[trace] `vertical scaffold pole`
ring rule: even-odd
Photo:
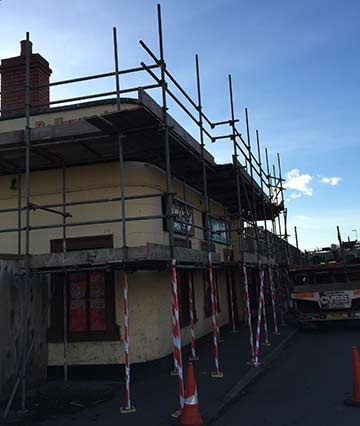
[[[248,284],[247,271],[244,259],[243,234],[242,206],[240,176],[240,167],[238,159],[238,152],[236,140],[236,135],[234,105],[232,83],[232,78],[229,73],[228,77],[231,123],[233,147],[233,164],[235,168],[237,196],[237,203],[239,222],[238,236],[239,248],[239,259],[243,269],[244,292],[245,300],[245,314],[247,321],[249,334],[250,350],[251,357],[250,364],[254,364],[254,339],[253,335],[251,311]]]
[[[215,371],[211,372],[211,377],[216,378],[222,378],[223,374],[220,370],[219,363],[218,348],[218,344],[217,323],[216,316],[215,293],[215,289],[213,276],[213,272],[211,255],[209,252],[208,257],[208,271],[210,288],[211,300],[212,316],[213,338],[214,349]]]
[[[242,209],[240,177],[240,167],[238,159],[238,153],[236,139],[235,117],[234,110],[233,94],[232,85],[232,79],[230,74],[228,75],[229,91],[230,108],[231,120],[232,138],[233,144],[233,163],[235,170],[236,179],[237,201],[237,205],[239,221],[238,228],[239,255],[241,264],[244,264],[243,236],[243,230]]]
[[[223,341],[220,336],[219,319],[219,307],[218,294],[218,290],[217,275],[216,275],[213,270],[213,277],[214,293],[215,305],[216,321],[217,337],[218,343],[222,343]]]
[[[277,321],[276,311],[275,294],[273,279],[272,271],[272,267],[270,261],[269,239],[267,227],[266,214],[265,201],[263,196],[263,201],[262,206],[263,204],[264,225],[266,237],[267,256],[268,260],[268,266],[269,280],[272,302],[272,306],[274,322],[274,334],[279,334],[278,330]],[[257,147],[258,155],[258,160],[260,172],[261,190],[263,194],[264,189],[264,185],[262,173],[262,165],[261,156],[260,143],[259,132],[257,129],[256,132]]]
[[[272,218],[271,219],[272,225],[273,245],[273,253],[275,260],[275,264],[277,261],[276,240],[275,241],[276,231],[276,223],[274,217],[273,201],[272,186],[270,173],[269,164],[268,151],[266,147],[265,148],[265,157],[266,161],[267,171],[268,189],[270,202],[271,210],[271,214]]]
[[[252,185],[252,193],[253,203],[252,216],[254,229],[256,238],[258,259],[260,277],[264,271],[261,265],[260,256],[260,245],[259,232],[257,226],[257,214],[255,192],[255,185]],[[251,181],[253,181],[253,173],[252,156],[251,147],[250,130],[248,112],[247,108],[245,108],[246,129],[247,133],[247,146],[249,158],[250,171]],[[262,303],[262,310],[264,322],[265,340],[264,345],[270,345],[268,337],[268,329],[267,322],[265,296]],[[260,287],[261,285],[261,278],[260,280]],[[263,293],[265,290],[263,287]]]
[[[274,333],[275,335],[279,335],[277,320],[276,307],[275,293],[273,277],[273,273],[271,265],[269,265],[269,279],[271,294],[272,304],[273,312],[274,324],[274,328],[275,332]]]
[[[243,275],[244,285],[245,307],[245,316],[246,316],[249,333],[250,353],[251,358],[249,362],[249,364],[254,365],[255,361],[254,342],[253,332],[252,325],[251,310],[249,292],[248,285],[247,270],[245,265],[243,265]]]
[[[272,223],[273,243],[275,262],[275,268],[277,272],[278,292],[278,298],[282,325],[284,325],[284,315],[283,304],[282,289],[280,277],[279,273],[278,260],[277,246],[276,235],[276,222],[274,218],[273,203],[273,198],[272,181],[270,173],[269,161],[267,148],[265,148],[265,152],[267,171],[267,175],[269,191],[269,195],[271,206]]]
[[[263,309],[264,291],[264,271],[262,267],[260,270],[260,283],[259,302],[258,306],[257,325],[256,334],[255,355],[255,361],[254,365],[256,368],[259,364],[260,343],[261,331],[261,321]]]
[[[252,213],[253,225],[256,238],[257,246],[258,260],[260,266],[260,246],[259,235],[257,225],[257,213],[256,202],[255,189],[255,185],[252,185],[252,197],[253,205],[252,209],[249,204],[249,206]],[[249,159],[250,173],[251,181],[254,182],[253,175],[253,169],[252,158],[251,145],[250,130],[248,113],[248,109],[246,107],[245,110],[246,129],[247,135],[247,147]]]
[[[129,347],[130,343],[129,326],[129,319],[128,296],[128,276],[126,271],[124,271],[123,276],[123,287],[124,309],[124,338],[125,360],[125,406],[120,408],[121,413],[131,413],[136,411],[135,407],[131,405],[130,380],[130,354]]]
[[[199,359],[196,354],[196,349],[195,328],[194,308],[193,287],[193,277],[192,272],[188,272],[188,287],[189,307],[190,319],[191,341],[191,357],[188,359],[191,361],[195,361]]]
[[[267,321],[266,307],[265,298],[265,272],[263,267],[260,267],[260,287],[262,287],[262,296],[263,298],[262,303],[262,307],[264,323],[264,330],[265,340],[263,343],[264,346],[270,346],[271,344],[269,341],[269,337]],[[260,292],[261,294],[261,289]]]
[[[62,171],[62,181],[63,221],[63,239],[62,243],[63,259],[64,270],[63,275],[63,332],[64,336],[63,341],[63,359],[64,377],[64,381],[67,382],[68,380],[68,308],[67,285],[67,274],[65,266],[65,259],[67,248],[67,231],[66,224],[67,226],[66,207],[66,169],[65,164],[63,164]]]
[[[184,392],[183,371],[181,347],[181,339],[179,317],[179,311],[177,287],[176,263],[174,245],[175,247],[174,234],[173,203],[173,196],[171,170],[170,147],[167,106],[166,64],[164,58],[163,40],[161,11],[161,7],[159,3],[157,6],[158,26],[159,52],[159,60],[161,76],[162,110],[163,130],[165,151],[166,179],[167,200],[166,205],[166,213],[169,237],[169,244],[171,265],[172,298],[173,310],[172,308],[174,355],[175,369],[178,374],[178,385],[179,391],[180,411],[184,405]]]
[[[276,265],[277,278],[278,288],[278,298],[277,298],[279,306],[281,322],[281,325],[284,326],[285,324],[284,308],[283,293],[281,285],[280,273],[278,265]]]
[[[126,227],[126,211],[125,188],[125,170],[123,150],[123,144],[124,136],[118,131],[118,139],[119,161],[120,183],[121,209],[122,238],[122,242],[124,253],[124,257],[126,261],[127,255],[127,250]],[[116,27],[113,27],[113,33],[114,55],[115,69],[117,101],[117,109],[119,112],[121,108],[120,89],[119,66],[118,55],[118,51],[117,34]]]
[[[173,319],[173,335],[175,360],[175,368],[178,373],[178,377],[179,379],[178,384],[180,404],[180,410],[182,410],[184,403],[184,393],[183,372],[183,368],[181,346],[181,336],[179,316],[179,309],[177,289],[177,283],[176,262],[174,258],[171,265],[172,290],[173,310],[174,308]]]
[[[295,240],[295,242],[297,250],[299,250],[298,237],[297,231],[297,227],[295,226],[294,225]]]
[[[235,316],[234,297],[232,285],[232,275],[230,270],[228,273],[229,292],[230,296],[231,312],[232,328],[232,332],[235,333],[239,331],[236,329],[235,320]]]
[[[212,315],[213,335],[214,354],[215,362],[215,371],[210,376],[214,378],[219,378],[223,377],[223,373],[220,372],[219,364],[218,345],[218,339],[219,339],[217,323],[217,314],[215,304],[215,290],[213,278],[213,274],[211,254],[211,239],[209,211],[209,202],[207,184],[207,174],[205,160],[205,148],[203,124],[202,104],[199,59],[197,53],[195,56],[196,79],[197,85],[198,109],[200,136],[201,159],[202,169],[203,190],[205,209],[204,213],[205,219],[205,235],[207,236],[208,266],[209,283],[210,287]]]
[[[121,203],[122,244],[124,260],[123,285],[124,309],[124,345],[125,367],[125,406],[120,408],[120,412],[123,414],[136,412],[135,407],[131,406],[130,389],[130,346],[129,323],[128,296],[128,277],[126,269],[127,251],[126,218],[125,183],[125,170],[123,150],[123,143],[124,137],[119,131],[117,135],[118,141],[119,163],[120,191]],[[117,110],[121,111],[120,86],[118,53],[117,31],[116,27],[113,27],[113,44],[114,54],[115,76],[117,106]]]
[[[284,192],[282,174],[280,155],[281,154],[277,153],[278,166],[279,176],[279,181],[281,197],[281,200],[283,208],[283,212],[285,243],[286,267],[285,265],[286,271],[286,301],[288,305],[289,303],[289,290],[290,282],[289,278],[288,269],[290,261],[289,250],[288,240],[287,223],[287,209],[285,209]]]
[[[277,153],[277,158],[279,177],[279,183],[281,198],[281,202],[284,209],[284,218],[283,216],[284,224],[284,235],[286,243],[288,241],[287,224],[286,211],[285,207],[284,192],[282,175],[281,162],[280,155],[281,154]],[[287,249],[287,258],[288,256],[288,245],[286,245]]]
[[[26,356],[27,352],[28,322],[28,300],[30,281],[30,160],[31,138],[30,115],[30,92],[31,88],[30,73],[30,36],[28,31],[26,35],[25,72],[25,141],[26,163],[26,181],[25,185],[26,199],[26,221],[25,244],[25,273],[24,296],[23,321],[23,339],[22,358],[21,403],[21,412],[26,412],[26,391],[27,361]]]
[[[275,187],[274,194],[276,199],[276,203],[278,204],[279,190],[277,186],[278,184],[276,174],[275,165],[273,164],[272,168],[273,178],[273,182]],[[282,229],[281,225],[280,214],[278,216],[278,224],[279,234],[280,240],[282,237]]]
[[[22,190],[21,186],[22,184],[21,179],[21,175],[19,172],[17,179],[18,199],[18,249],[18,255],[20,256],[22,252],[22,240],[21,242],[22,236],[21,228],[22,222]]]

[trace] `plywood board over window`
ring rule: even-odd
[[[67,322],[68,326],[67,333],[69,341],[115,340],[119,338],[119,331],[115,321],[114,272],[102,270],[78,272],[66,273],[67,308],[68,315]],[[51,285],[53,293],[50,311],[50,327],[48,331],[48,341],[53,342],[63,341],[64,335],[63,321],[64,311],[64,273],[51,274]],[[67,251],[108,248],[113,248],[113,235],[103,235],[90,237],[70,238],[66,240]],[[63,239],[51,241],[51,252],[62,252]]]

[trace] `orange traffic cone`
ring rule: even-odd
[[[199,426],[203,424],[203,420],[200,413],[198,402],[198,398],[193,366],[191,362],[189,362],[188,365],[186,380],[184,406],[181,413],[180,420],[180,425],[193,426]]]
[[[360,361],[358,352],[356,347],[354,345],[352,348],[352,366],[353,384],[352,399],[348,398],[344,400],[345,405],[357,406],[360,407]]]

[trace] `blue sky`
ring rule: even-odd
[[[358,213],[360,206],[358,184],[359,179],[360,93],[359,17],[360,3],[355,0],[343,2],[328,0],[283,0],[275,1],[210,0],[206,2],[163,0],[162,5],[166,59],[170,69],[189,92],[195,95],[194,53],[200,55],[204,109],[215,122],[229,117],[227,85],[227,74],[232,73],[237,117],[241,120],[239,126],[244,134],[244,108],[249,107],[252,131],[260,129],[262,144],[268,146],[272,162],[276,162],[276,152],[281,152],[283,175],[289,177],[286,195],[288,210],[290,241],[294,243],[293,226],[298,225],[300,247],[304,249],[324,246],[336,241],[336,225],[340,225],[344,239],[355,236],[354,228],[360,233],[360,222]],[[142,60],[149,60],[137,42],[142,39],[155,50],[157,50],[156,1],[148,0],[62,0],[1,0],[0,5],[1,24],[0,29],[1,57],[16,56],[19,50],[19,40],[24,38],[25,31],[30,31],[35,51],[40,53],[50,62],[55,80],[113,70],[112,41],[112,26],[118,27],[119,51],[121,67],[136,66]],[[53,91],[52,98],[105,90],[114,87],[111,80]],[[230,142],[223,141],[207,147],[220,162],[231,161]],[[121,83],[137,85],[144,80],[132,79]],[[182,122],[182,116],[174,110],[173,114]]]

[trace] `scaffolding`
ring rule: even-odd
[[[17,174],[18,205],[13,208],[0,209],[0,213],[17,213],[17,227],[0,229],[0,233],[17,233],[18,255],[24,259],[24,319],[28,316],[29,285],[32,274],[64,273],[64,290],[68,273],[76,268],[77,271],[110,268],[114,270],[126,271],[161,269],[171,271],[174,334],[179,338],[179,325],[175,315],[178,308],[176,274],[176,267],[198,270],[209,269],[213,298],[212,270],[237,270],[243,275],[243,267],[257,271],[287,266],[298,252],[294,247],[289,248],[280,161],[278,153],[278,175],[274,166],[271,171],[266,148],[266,171],[262,164],[259,133],[256,129],[257,156],[252,152],[249,114],[245,108],[246,141],[238,128],[239,119],[235,118],[232,78],[228,75],[230,114],[229,118],[218,122],[209,119],[203,109],[201,87],[199,57],[195,55],[197,100],[191,97],[168,69],[165,59],[160,5],[158,5],[158,55],[141,39],[140,44],[152,63],[141,62],[140,66],[127,69],[119,69],[117,30],[113,28],[114,71],[73,78],[42,85],[31,85],[30,48],[30,34],[26,32],[25,87],[15,88],[14,92],[25,91],[25,132],[14,132],[10,143],[0,143],[0,174]],[[114,160],[118,161],[120,196],[72,201],[67,200],[67,167]],[[46,128],[32,128],[30,118],[40,110],[52,111],[51,107],[96,99],[106,99],[116,103],[117,112],[86,118],[67,132],[51,132]],[[121,224],[122,247],[114,250],[111,256],[98,251],[91,264],[67,251],[68,228],[109,223]],[[125,195],[125,162],[134,158],[154,164],[165,171],[166,190],[149,194]],[[48,104],[31,104],[31,92],[45,87],[50,88],[113,77],[115,90],[50,101]],[[55,168],[62,170],[62,202],[43,204],[31,202],[31,171]],[[127,243],[127,224],[133,221],[159,221],[166,221],[169,245],[160,249],[149,242],[146,247],[129,247]],[[54,260],[31,254],[30,247],[31,235],[35,230],[62,229],[62,257]],[[119,203],[119,214],[117,218],[74,221],[68,209],[74,206],[114,203]],[[7,416],[16,392],[21,385],[21,410],[26,411],[27,370],[33,344],[26,345],[27,324],[25,319],[22,365],[4,414]],[[160,214],[127,217],[127,202],[152,198],[165,199],[166,209]],[[173,209],[177,198],[172,184],[174,175],[183,183],[184,193],[181,203],[201,213],[205,219],[202,225],[178,217]],[[179,136],[177,124],[169,114],[168,102],[169,98],[199,129],[200,145],[189,135]],[[214,165],[205,147],[224,139],[230,142],[233,150],[231,164]],[[212,234],[231,236],[233,240],[232,246],[223,262],[213,251]],[[219,201],[225,208],[224,216],[217,216],[230,224],[223,229],[212,229],[211,221],[214,216],[210,210],[210,200]],[[64,148],[64,155],[52,152],[53,145],[62,148],[77,142],[89,156],[89,160],[69,158]],[[189,247],[190,229],[201,229],[207,244],[206,252],[197,253]],[[32,225],[31,212],[44,211],[62,217],[62,223]],[[121,87],[120,77],[135,74],[146,75],[152,83],[133,87]],[[127,112],[121,108],[124,95],[136,93],[140,103],[148,108]],[[67,291],[64,292],[64,379],[68,381],[67,352]],[[180,346],[174,346],[174,360],[179,378],[180,408],[182,403],[183,384]],[[188,186],[201,192],[205,208],[199,208],[185,200]],[[174,223],[185,228],[186,248],[181,250],[175,245]],[[216,354],[218,341],[215,302],[212,306],[216,377],[221,377]],[[150,152],[138,141],[143,133],[150,134],[154,145]],[[152,90],[160,91],[161,109],[145,92]],[[109,152],[103,155],[96,145],[100,140],[109,144]],[[25,174],[25,205],[22,205],[21,174]],[[191,174],[184,172],[181,162],[185,155]],[[22,112],[12,110],[0,110],[2,117]],[[226,127],[230,129],[219,135],[214,129]],[[180,165],[174,174],[174,165],[178,160]],[[234,254],[235,239],[238,245],[238,253]],[[97,128],[96,132],[89,132],[89,126]],[[130,150],[129,141],[134,142],[135,148]],[[284,234],[281,230],[281,217],[284,225]],[[262,229],[257,225],[260,220],[264,225]],[[267,230],[270,220],[272,231]],[[25,248],[21,246],[25,235]],[[25,213],[25,225],[21,222]]]

